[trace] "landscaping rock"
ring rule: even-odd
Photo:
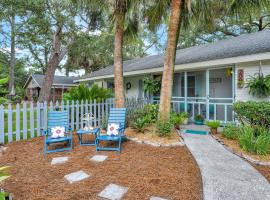
[[[101,162],[105,161],[108,157],[109,156],[101,155],[97,155],[93,156],[90,160],[96,162]]]
[[[62,164],[68,161],[68,157],[55,157],[57,158],[53,158],[51,162],[51,166],[52,165]]]
[[[115,184],[111,184],[107,186],[106,187],[106,188],[97,195],[100,197],[105,198],[111,200],[120,200],[128,190],[128,188],[126,187],[120,186]]]
[[[151,200],[169,200],[164,198],[159,197],[152,196],[150,199]]]
[[[89,175],[83,171],[82,170],[80,171],[74,172],[64,176],[65,179],[71,184],[75,182],[81,181],[90,177],[90,175]]]

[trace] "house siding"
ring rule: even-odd
[[[260,62],[249,62],[247,63],[240,63],[235,65],[235,100],[238,101],[246,101],[250,100],[263,101],[269,101],[270,99],[270,97],[266,98],[257,98],[249,94],[249,89],[244,87],[243,88],[239,88],[238,85],[238,71],[239,69],[243,69],[244,73],[244,80],[246,83],[249,78],[250,77],[259,72],[260,68]],[[266,61],[268,62],[262,62],[261,65],[261,69],[263,74],[266,75],[270,74],[270,61]]]

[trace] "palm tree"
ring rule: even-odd
[[[159,116],[160,120],[165,122],[169,120],[170,116],[171,102],[170,104],[172,93],[173,76],[174,70],[175,58],[176,48],[180,30],[181,20],[181,12],[185,5],[190,5],[190,1],[188,0],[172,0],[171,3],[171,11],[169,24],[168,33],[167,46],[164,61],[164,68],[162,78],[161,93],[160,97]]]
[[[137,34],[138,28],[138,17],[137,13],[136,8],[138,8],[140,4],[140,0],[108,0],[111,8],[113,8],[113,15],[115,31],[114,46],[114,74],[115,96],[115,106],[118,108],[124,107],[125,99],[124,85],[123,68],[123,54],[122,50],[123,48],[123,44],[124,34],[132,37]]]

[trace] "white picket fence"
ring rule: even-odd
[[[11,105],[0,105],[0,143],[9,143],[13,141],[18,141],[23,139],[27,139],[37,137],[42,135],[42,130],[47,130],[47,115],[48,111],[53,110],[67,110],[69,113],[69,120],[70,126],[73,130],[77,130],[84,127],[86,122],[82,120],[82,116],[87,113],[94,117],[92,122],[91,122],[93,126],[98,127],[102,125],[102,120],[106,118],[109,112],[110,108],[114,107],[114,99],[108,99],[100,102],[95,101],[97,100],[89,101],[78,101],[56,102],[54,105],[52,102],[48,103],[47,102],[41,103],[25,102],[21,104]],[[149,103],[148,99],[125,99],[126,107],[130,110],[141,108],[147,103]]]

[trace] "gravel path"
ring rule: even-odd
[[[198,164],[201,171],[203,182],[203,186],[204,200],[255,200],[270,199],[270,183],[256,170],[248,163],[242,159],[228,151],[220,144],[209,135],[182,134],[187,147],[188,147]]]

